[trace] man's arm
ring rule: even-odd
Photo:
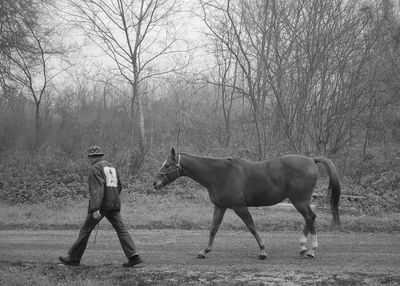
[[[91,167],[89,173],[89,195],[90,197],[89,212],[92,213],[96,211],[99,211],[103,201],[104,193],[104,180],[103,175],[100,169],[95,167]]]
[[[117,176],[117,187],[119,194],[121,194],[122,188],[122,184],[120,178],[120,176],[118,170],[116,170]]]

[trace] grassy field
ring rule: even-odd
[[[151,229],[169,228],[184,229],[208,229],[212,220],[213,205],[209,202],[207,192],[199,192],[194,196],[182,197],[182,195],[165,192],[160,194],[129,193],[123,197],[122,208],[122,214],[128,228]],[[78,201],[62,200],[30,205],[26,204],[16,205],[0,204],[0,229],[28,228],[37,229],[72,229],[79,228],[85,218],[87,207],[87,200],[83,199]],[[303,219],[293,206],[283,208],[275,207],[262,207],[250,209],[257,227],[260,231],[277,230],[301,230],[303,223]],[[341,216],[342,224],[342,231],[349,232],[395,232],[400,231],[400,217],[398,213],[384,214],[378,216],[356,215],[347,214],[343,212]],[[245,224],[229,209],[220,228],[229,230],[245,229]],[[315,209],[317,216],[317,229],[321,231],[330,230],[331,216],[328,209]],[[107,229],[112,226],[104,219],[99,227]]]

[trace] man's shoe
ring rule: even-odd
[[[134,267],[134,266],[139,264],[143,262],[143,261],[140,257],[139,255],[135,255],[131,257],[127,263],[123,263],[123,267]]]
[[[73,259],[69,256],[65,257],[60,256],[59,258],[60,262],[61,262],[66,265],[71,266],[78,266],[80,265],[80,261],[75,259]]]

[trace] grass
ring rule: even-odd
[[[209,202],[207,192],[198,192],[194,197],[189,193],[183,199],[181,194],[176,194],[166,191],[162,194],[129,193],[124,195],[122,205],[122,215],[128,228],[148,228],[209,229],[212,219],[213,205]],[[19,205],[11,205],[0,203],[0,229],[28,228],[37,229],[78,229],[83,222],[87,209],[87,200],[71,201],[60,200],[30,205],[25,204]],[[293,208],[260,207],[250,209],[257,228],[262,231],[285,230],[301,230],[303,223],[303,217]],[[341,230],[347,232],[395,232],[400,231],[400,216],[396,213],[376,216],[341,214],[342,226]],[[242,230],[246,228],[243,223],[232,210],[227,210],[221,228],[232,230]],[[331,216],[327,211],[316,208],[318,231],[331,230]],[[100,223],[102,228],[112,228],[109,223],[104,220]]]
[[[93,267],[80,267],[80,269],[76,269],[67,267],[58,267],[57,265],[48,263],[48,264],[43,263],[39,264],[29,263],[0,263],[0,285],[29,285],[48,286],[55,285],[62,286],[70,285],[75,286],[114,285],[119,285],[118,276],[124,275],[123,270],[117,269],[113,270],[119,270],[117,274],[112,273],[109,269],[107,272],[104,266],[102,269],[97,269]],[[132,278],[128,274],[128,278]],[[130,280],[126,279],[126,283]],[[105,275],[106,272],[109,275]]]
[[[177,269],[149,268],[125,269],[113,266],[82,266],[77,268],[71,267],[62,267],[49,263],[0,263],[0,285],[10,285],[67,286],[144,285],[265,285],[263,279],[269,285],[293,284],[298,285],[365,285],[399,285],[400,276],[394,274],[360,273],[355,272],[334,274],[328,273],[324,275],[317,274],[310,269],[306,269],[296,273],[291,271],[284,276],[275,269],[262,272],[262,268],[255,272],[252,268],[216,269],[211,270],[204,266],[199,269]]]

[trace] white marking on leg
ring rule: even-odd
[[[307,249],[307,238],[304,234],[302,235],[301,235],[299,240],[301,248],[301,252],[306,251]]]
[[[315,234],[313,235],[312,233],[311,238],[311,247],[314,251],[315,250],[318,248],[318,244],[317,235]]]

